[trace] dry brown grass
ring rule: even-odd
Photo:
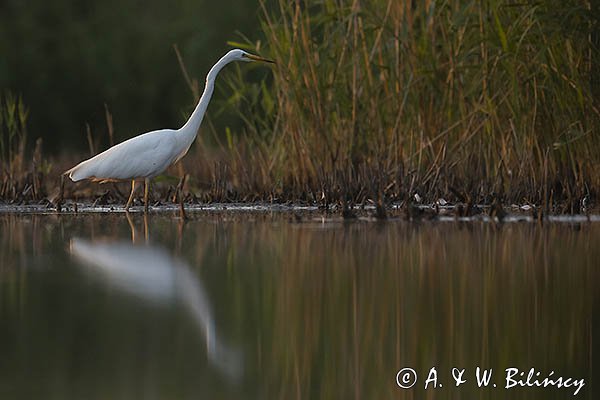
[[[238,110],[246,125],[243,134],[212,132],[214,140],[200,139],[181,165],[171,169],[155,187],[155,198],[167,200],[185,170],[190,177],[185,189],[186,201],[278,201],[357,204],[371,201],[382,204],[414,198],[416,193],[428,203],[442,197],[451,202],[480,203],[532,203],[549,212],[579,212],[582,198],[596,200],[600,181],[599,111],[594,104],[590,81],[598,52],[590,37],[597,24],[584,1],[513,3],[496,0],[481,1],[411,2],[388,0],[326,0],[309,3],[280,1],[262,5],[262,26],[266,45],[247,45],[279,61],[277,67],[261,83],[247,84],[241,69],[226,82],[234,92],[227,104]],[[105,190],[77,186],[70,196],[81,199]],[[18,198],[21,187],[2,192],[2,198]],[[114,201],[121,201],[120,191],[109,188]],[[197,98],[197,82],[187,77]]]
[[[283,199],[331,202],[395,201],[410,198],[416,193],[430,202],[442,196],[448,200],[490,203],[497,197],[503,202],[534,203],[555,211],[578,212],[580,200],[587,195],[595,196],[599,181],[598,109],[594,108],[590,87],[591,61],[597,49],[592,49],[588,35],[593,27],[584,2],[509,3],[500,1],[447,2],[355,1],[281,2],[272,9],[263,4],[263,27],[268,47],[256,49],[278,60],[270,90],[240,88],[248,131],[229,151],[229,159],[218,161],[211,173],[231,185],[231,194],[251,193]],[[241,77],[230,86],[244,88]]]

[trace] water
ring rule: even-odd
[[[170,215],[133,216],[129,221],[124,215],[0,215],[0,399],[349,399],[482,398],[571,399],[577,387],[507,387],[506,371],[533,372],[536,379],[566,377],[585,381],[576,398],[593,399],[593,339],[599,328],[594,306],[598,301],[600,225],[593,223],[469,223],[345,222],[306,215],[300,223],[288,213],[195,213],[187,224]],[[488,387],[478,388],[475,368],[493,369]],[[403,368],[412,368],[419,377],[411,389],[400,389],[404,377]],[[451,368],[464,369],[462,385],[456,387]]]

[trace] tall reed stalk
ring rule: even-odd
[[[45,195],[43,176],[48,173],[50,166],[42,161],[41,138],[36,141],[31,164],[27,164],[25,158],[27,135],[27,121],[29,110],[24,104],[22,98],[6,91],[4,94],[0,94],[0,199],[13,201],[32,200],[38,200]]]
[[[566,205],[572,212],[582,197],[594,193],[600,182],[598,127],[594,124],[600,113],[593,104],[590,86],[591,60],[599,51],[591,46],[590,34],[593,24],[586,1],[511,2],[496,0],[467,1],[327,0],[306,2],[277,0],[276,4],[262,2],[262,27],[268,46],[260,51],[278,60],[270,88],[253,90],[258,96],[244,96],[249,138],[235,147],[232,175],[252,169],[252,177],[233,191],[273,192],[287,198],[334,201],[401,200],[418,194],[429,201],[442,197],[452,200],[487,202],[493,197],[508,201]]]

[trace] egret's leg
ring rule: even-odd
[[[144,210],[146,214],[148,211],[148,195],[150,183],[150,181],[147,177],[144,182],[145,189],[144,190],[144,202],[145,206]]]
[[[125,210],[127,213],[131,204],[132,203],[136,185],[136,181],[134,180],[132,180],[132,186],[130,195],[127,203],[125,209]]]

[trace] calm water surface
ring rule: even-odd
[[[561,376],[586,382],[575,398],[594,399],[593,371],[599,367],[591,345],[598,336],[597,291],[600,275],[600,224],[532,224],[365,222],[346,223],[309,218],[292,223],[288,214],[195,214],[187,224],[167,215],[134,216],[129,220],[123,215],[0,215],[0,399],[364,399],[479,398],[570,399],[577,388],[506,387],[506,368],[518,368],[516,379],[526,380],[529,370],[535,367],[533,380]],[[417,372],[417,383],[410,389],[399,388],[396,374],[405,367]],[[478,389],[476,367],[493,370],[487,389]],[[451,368],[466,369],[457,388]]]

